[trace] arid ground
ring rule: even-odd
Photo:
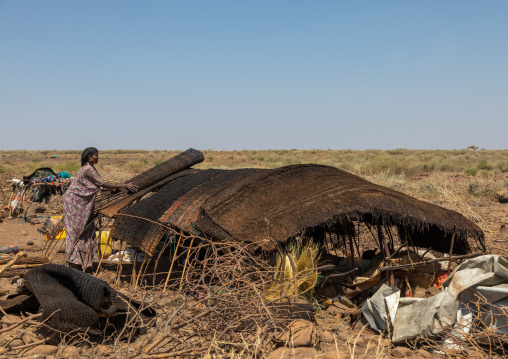
[[[371,150],[360,151],[304,150],[222,151],[204,150],[205,161],[194,167],[227,169],[252,167],[271,168],[300,163],[314,163],[335,166],[379,184],[459,212],[479,225],[484,231],[489,252],[508,257],[508,205],[496,200],[496,193],[508,189],[508,150],[496,151],[478,150],[434,151],[404,150],[387,151]],[[310,357],[314,356],[330,358],[359,357],[420,357],[431,358],[437,355],[421,349],[404,352],[405,348],[393,347],[387,341],[370,330],[356,326],[346,329],[347,310],[338,308],[334,313],[320,312],[315,315],[316,325],[314,342],[316,351],[311,353],[295,353],[295,357]],[[50,167],[57,171],[67,171],[74,175],[79,168],[79,151],[47,151],[0,151],[0,199],[2,208],[6,206],[11,194],[8,182],[13,178],[20,178],[41,167]],[[100,152],[100,160],[97,168],[106,181],[124,181],[145,170],[179,153],[181,151],[156,151],[115,150]],[[40,253],[46,242],[45,237],[37,231],[40,225],[23,224],[23,218],[7,219],[8,213],[4,211],[3,221],[0,225],[0,246],[15,245],[28,253]],[[73,352],[75,358],[99,355],[114,357],[117,349],[113,346],[88,344],[80,347]],[[61,198],[55,194],[48,203],[35,204],[30,208],[44,207],[44,215],[61,215]],[[479,358],[483,356],[474,350],[460,355]],[[112,273],[103,272],[99,276],[109,281],[112,277]],[[194,354],[199,356],[212,355],[205,350]],[[55,261],[62,260],[62,255],[55,252]],[[143,342],[140,338],[133,344],[133,348]],[[123,289],[128,290],[128,286],[125,282]]]

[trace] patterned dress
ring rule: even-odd
[[[95,227],[92,220],[95,198],[100,188],[105,181],[100,176],[95,168],[89,164],[84,164],[77,173],[71,184],[63,196],[62,203],[66,237],[65,241],[67,262],[81,265],[85,268],[91,266],[93,262],[98,262],[98,246],[95,237]]]

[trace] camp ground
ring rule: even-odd
[[[53,356],[85,355],[154,358],[185,356],[221,355],[234,352],[241,356],[260,357],[314,357],[333,355],[341,357],[430,356],[451,351],[464,354],[472,349],[483,352],[488,344],[492,353],[503,356],[506,333],[506,302],[508,295],[508,262],[489,248],[486,231],[470,216],[372,182],[336,167],[313,164],[297,164],[271,168],[198,168],[206,158],[202,151],[189,149],[126,180],[140,188],[136,194],[121,190],[102,190],[96,198],[93,223],[100,259],[91,272],[65,266],[65,228],[62,216],[33,214],[30,206],[41,206],[35,191],[11,182],[12,194],[21,191],[27,199],[22,207],[14,204],[9,192],[8,213],[0,227],[14,223],[39,229],[40,248],[35,253],[26,245],[6,246],[0,260],[4,294],[0,302],[3,314],[1,335],[3,355],[44,353]],[[59,202],[59,193],[50,193],[52,202]],[[69,177],[57,185],[64,191]],[[50,167],[42,174],[57,175]],[[24,181],[37,177],[34,171]],[[19,339],[20,331],[30,333]]]

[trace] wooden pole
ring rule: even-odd
[[[184,265],[184,267],[182,273],[180,282],[179,291],[180,291],[183,285],[183,280],[185,273],[186,267],[188,263],[188,262],[194,239],[194,237],[192,237],[190,245],[188,249],[186,259]]]
[[[27,257],[27,254],[23,251],[18,253],[13,257],[14,258],[0,268],[0,274],[2,273],[8,268],[15,264],[19,258],[23,257]]]
[[[122,264],[123,262],[123,257],[125,253],[125,252],[122,253],[123,244],[123,240],[120,240],[119,260],[119,262],[117,268],[117,275],[115,279],[115,285],[119,283],[120,282],[121,274],[123,270]]]
[[[389,259],[390,258],[390,254],[383,231],[381,223],[378,223],[378,235],[380,242],[383,246],[384,251],[385,259]],[[394,286],[394,278],[393,271],[391,271],[387,274],[386,279],[388,283],[392,286]],[[390,260],[390,265],[391,267],[392,263]]]
[[[177,256],[178,249],[180,245],[181,241],[181,237],[180,235],[175,249],[175,250],[173,254],[172,260],[168,274],[164,285],[163,292],[164,293],[165,293],[167,285],[168,282],[172,271],[173,266]]]
[[[138,248],[135,248],[134,262],[133,265],[131,277],[131,285],[132,285],[136,282],[136,278],[137,272],[136,274],[138,256],[139,252]]]
[[[454,224],[454,230],[452,236],[449,255],[449,260],[447,273],[450,274],[451,267],[452,255],[454,244],[455,237],[456,233],[456,227]]]
[[[451,259],[447,257],[448,258],[441,258],[425,261],[412,263],[396,266],[379,268],[380,272],[389,271],[411,268],[424,265],[439,262],[448,261]],[[451,257],[452,260],[466,259],[475,257],[485,254],[482,252],[477,252],[470,254]]]

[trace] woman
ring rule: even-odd
[[[117,184],[105,182],[93,166],[98,163],[99,155],[97,148],[89,147],[82,152],[81,159],[81,168],[77,173],[71,184],[63,196],[63,212],[66,235],[66,260],[69,265],[80,266],[84,270],[89,267],[91,267],[93,262],[98,262],[98,246],[95,237],[95,227],[93,223],[93,214],[95,199],[98,192],[101,187],[113,189],[116,188],[126,188],[132,192],[137,192],[138,187],[130,183],[119,183]]]

